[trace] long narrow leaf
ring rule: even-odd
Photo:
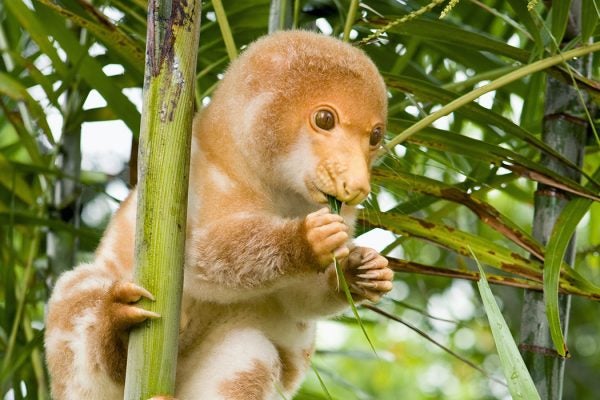
[[[367,224],[371,227],[377,227],[391,231],[395,233],[419,238],[436,244],[452,250],[464,256],[471,257],[470,246],[477,257],[483,262],[506,272],[515,273],[527,278],[542,281],[542,264],[535,260],[530,260],[514,252],[480,236],[475,235],[444,225],[405,215],[392,214],[388,212],[375,215],[368,213],[362,213],[360,223]]]
[[[522,358],[515,342],[498,306],[486,280],[484,271],[478,261],[477,263],[481,276],[478,282],[478,287],[490,325],[504,374],[507,381],[510,393],[514,399],[535,400],[540,398],[532,379]]]
[[[448,131],[444,131],[432,128],[423,128],[418,134],[409,138],[408,142],[443,151],[448,151],[486,161],[494,165],[506,168],[521,176],[594,200],[600,201],[600,197],[592,191],[584,187],[575,181],[565,177],[519,154],[499,146],[495,146],[490,144]],[[411,122],[403,120],[390,119],[390,131],[402,131],[403,127],[408,126]]]
[[[556,222],[547,244],[547,254],[544,264],[544,272],[543,277],[545,306],[552,340],[557,351],[560,355],[565,356],[569,353],[562,332],[560,320],[558,301],[559,278],[565,254],[570,241],[573,236],[578,224],[589,209],[592,203],[589,199],[578,198],[571,201],[566,205]],[[600,177],[600,170],[599,168],[593,177]]]
[[[67,29],[60,17],[55,14],[52,10],[43,5],[39,4],[37,8],[38,12],[34,18],[44,18],[51,22],[47,24],[48,30],[69,56],[72,61],[77,63],[78,68],[76,72],[81,75],[84,81],[99,92],[104,97],[118,117],[123,120],[135,135],[139,134],[140,118],[140,114],[134,104],[131,102],[102,70],[102,65],[88,54],[88,49],[80,44],[74,33]]]
[[[423,128],[428,126],[435,121],[440,118],[471,102],[484,94],[495,90],[524,77],[562,63],[569,59],[586,55],[594,52],[600,50],[600,43],[593,43],[595,44],[574,49],[555,56],[550,57],[522,67],[508,74],[470,92],[465,94],[453,101],[447,104],[440,109],[419,121],[413,125],[401,134],[396,137],[388,144],[388,148],[400,143]]]
[[[571,0],[562,0],[560,1],[553,1],[551,7],[551,32],[554,38],[555,43],[562,43],[562,41],[566,31],[570,12]]]
[[[115,51],[132,68],[137,72],[143,74],[144,58],[144,50],[143,43],[135,42],[132,38],[125,34],[109,20],[96,10],[91,3],[82,2],[89,10],[89,15],[98,18],[102,18],[101,22],[93,21],[89,19],[83,18],[75,13],[49,0],[36,0],[63,16],[67,18],[79,26],[88,30],[98,38],[108,48]]]
[[[373,173],[373,178],[375,182],[380,184],[387,188],[398,186],[403,188],[403,189],[434,196],[466,206],[479,217],[482,222],[488,225],[534,255],[539,259],[543,259],[543,251],[541,246],[534,238],[511,221],[489,204],[482,201],[471,196],[466,192],[455,186],[451,185],[429,178],[400,171],[387,171],[380,169],[376,169]]]

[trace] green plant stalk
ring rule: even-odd
[[[550,57],[543,59],[515,70],[483,86],[469,92],[449,103],[433,113],[422,119],[388,142],[385,146],[386,150],[382,154],[391,149],[411,136],[440,118],[473,101],[484,94],[498,89],[512,82],[534,73],[562,63],[570,59],[583,56],[594,52],[600,50],[600,43],[595,43],[588,46],[584,46]]]
[[[276,32],[276,31],[290,29],[293,25],[293,9],[292,11],[293,4],[293,0],[271,0],[269,12],[269,17],[268,30],[269,34]]]
[[[357,321],[361,329],[371,348],[375,354],[377,354],[374,346],[369,336],[368,335],[358,312],[347,283],[343,271],[336,258],[332,256],[333,261],[336,273],[338,280],[338,284],[344,293],[346,298]],[[333,196],[327,195],[329,206],[332,212],[339,215],[341,210],[341,202]]]
[[[56,168],[75,179],[67,177],[57,177],[53,183],[52,209],[49,214],[52,218],[71,224],[77,229],[79,222],[79,201],[80,189],[79,178],[81,170],[81,132],[82,124],[80,116],[83,111],[83,100],[89,91],[81,89],[82,83],[75,80],[66,92],[66,99],[63,108],[64,119],[58,154],[60,155],[56,160]],[[78,246],[77,237],[69,232],[50,229],[46,238],[46,243],[49,265],[54,276],[58,276],[63,272],[73,268],[76,262],[75,258]],[[65,219],[65,215],[73,215]]]
[[[544,295],[535,292],[525,291],[521,329],[521,348],[525,361],[543,399],[561,400],[565,363],[564,357],[569,354],[565,342],[568,326],[570,307],[570,297],[558,294],[557,278],[561,268],[556,268],[563,260],[556,257],[564,254],[564,260],[568,265],[574,262],[574,236],[568,246],[563,238],[562,250],[557,254],[552,250],[556,245],[551,243],[544,270]],[[578,165],[582,164],[588,125],[585,114],[585,102],[581,102],[577,89],[549,77],[547,81],[542,139],[566,158]],[[560,215],[569,202],[568,197],[562,192],[538,184],[535,200],[533,235],[543,244],[548,243]],[[579,173],[566,169],[554,160],[543,155],[539,163],[576,181],[580,178]],[[585,75],[585,58],[571,62]],[[571,13],[577,13],[580,9],[574,1]]]
[[[293,0],[294,4],[293,17],[293,21],[292,28],[294,29],[298,29],[299,25],[299,21],[301,5],[301,0]]]
[[[357,0],[352,0],[349,9],[345,23],[343,35],[343,42],[349,42],[350,38],[350,34],[353,25],[356,19],[357,10],[359,1]]]
[[[224,9],[223,4],[221,0],[212,0],[213,9],[214,9],[219,27],[220,28],[230,62],[237,58],[238,53],[231,29],[228,22],[227,15]]]
[[[142,300],[139,305],[162,315],[160,319],[150,321],[130,332],[125,389],[125,400],[145,400],[156,395],[174,395],[175,386],[185,243],[191,131],[193,112],[195,73],[199,37],[201,6],[200,0],[191,1],[175,0],[151,0],[148,5],[149,12],[142,124],[140,137],[138,198],[136,226],[134,280],[154,294],[156,301]]]

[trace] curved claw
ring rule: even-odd
[[[111,289],[111,293],[117,302],[128,303],[134,303],[138,301],[143,297],[144,297],[152,301],[156,301],[154,297],[149,291],[142,287],[132,282],[122,282],[122,281],[114,284]]]
[[[150,300],[154,301],[153,295],[144,288],[134,283],[126,281],[118,281],[113,284],[109,290],[104,302],[105,313],[115,325],[121,329],[126,329],[150,319],[154,319],[162,317],[158,313],[144,309],[135,304],[142,298],[146,298]]]

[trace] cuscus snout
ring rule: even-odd
[[[366,161],[361,158],[343,160],[329,159],[320,164],[317,170],[317,186],[325,193],[333,196],[345,203],[351,205],[355,205],[363,201],[371,191],[369,180],[370,176],[368,167]]]

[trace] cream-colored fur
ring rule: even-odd
[[[339,258],[356,301],[375,300],[391,289],[392,271],[387,268],[387,261],[374,250],[351,246],[355,206],[369,194],[370,166],[384,132],[387,109],[386,89],[376,67],[361,51],[337,40],[304,31],[278,33],[253,43],[227,71],[209,106],[194,120],[184,286],[176,395],[181,399],[197,400],[242,399],[292,398],[311,362],[316,320],[345,310],[348,304],[338,290],[331,254]],[[123,389],[128,330],[154,315],[134,305],[138,299],[153,295],[132,283],[136,196],[135,189],[112,219],[92,264],[82,265],[60,277],[49,304],[46,335],[46,349],[54,399],[114,399],[120,397]],[[345,202],[341,217],[328,211],[325,193]],[[321,110],[322,120],[314,117]]]

